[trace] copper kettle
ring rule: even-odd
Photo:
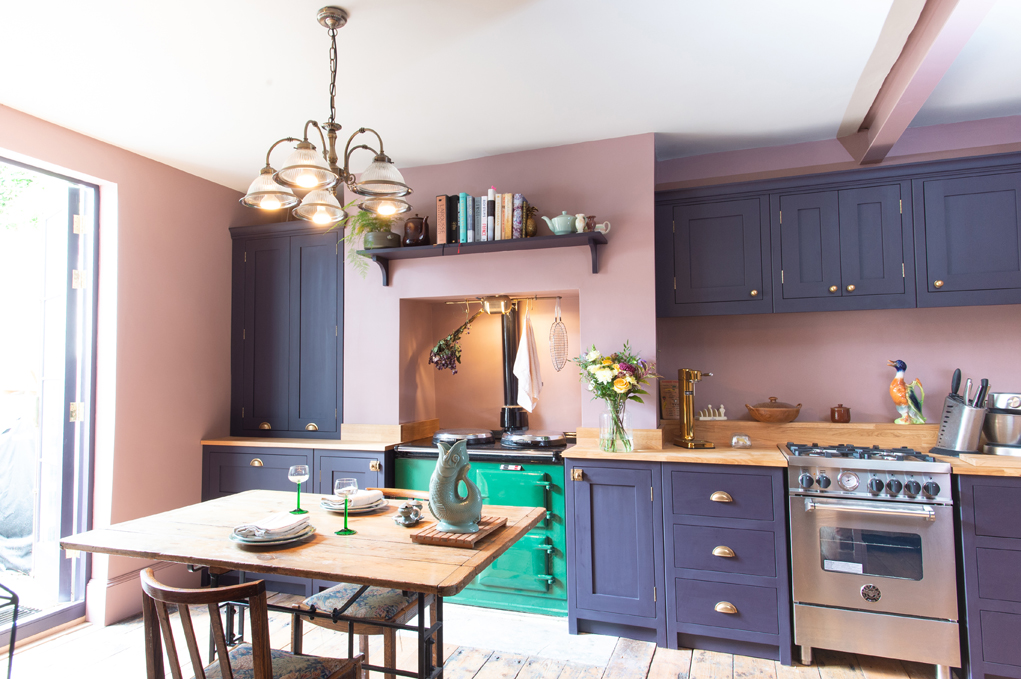
[[[405,221],[405,236],[403,242],[403,246],[417,246],[429,244],[428,227],[428,216],[423,218],[418,216],[416,212],[414,217],[410,218]]]

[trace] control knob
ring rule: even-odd
[[[805,472],[800,475],[799,479],[799,483],[801,487],[806,489],[811,488],[814,484],[814,479],[809,473]]]
[[[820,474],[817,480],[818,486],[822,489],[826,489],[830,487],[831,481],[828,476],[824,474]]]
[[[905,483],[905,489],[908,495],[912,496],[916,496],[920,493],[921,489],[921,485],[918,481],[912,480]]]
[[[892,479],[887,482],[886,487],[887,490],[890,495],[896,495],[900,493],[903,487],[903,483],[896,479]]]
[[[884,483],[881,479],[877,478],[872,478],[868,484],[869,491],[875,494],[881,493],[884,487]]]
[[[923,485],[923,489],[924,493],[930,497],[934,497],[938,495],[940,491],[940,486],[936,482],[932,481],[928,481]]]

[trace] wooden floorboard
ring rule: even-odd
[[[692,653],[691,649],[675,649],[657,648],[654,655],[648,674],[648,679],[688,679],[691,665]]]
[[[516,679],[547,679],[551,677],[556,678],[562,673],[565,663],[559,660],[548,658],[530,657],[524,665],[518,675]]]
[[[599,679],[603,676],[604,668],[599,666],[578,664],[576,663],[566,663],[557,679]]]
[[[486,662],[479,672],[475,674],[475,679],[514,679],[518,676],[528,659],[527,656],[508,653],[494,652]]]
[[[733,655],[705,650],[693,650],[690,674],[690,679],[733,679]]]
[[[744,656],[733,655],[733,675],[734,679],[777,679],[776,674],[775,662],[774,661]]]
[[[624,638],[620,638],[614,650],[610,660],[603,674],[603,679],[630,679],[634,677],[645,677],[648,673],[657,645],[651,642],[638,641]]]

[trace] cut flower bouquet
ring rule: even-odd
[[[622,350],[606,356],[602,355],[593,345],[589,351],[573,359],[580,368],[581,378],[594,397],[606,401],[608,412],[601,415],[600,446],[605,451],[618,451],[618,444],[627,453],[633,449],[633,439],[628,416],[625,411],[628,400],[644,403],[641,396],[649,393],[642,388],[651,378],[660,377],[655,372],[655,364],[644,360],[634,353],[626,341]]]

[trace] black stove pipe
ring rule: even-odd
[[[502,343],[503,353],[504,405],[501,412],[501,427],[505,430],[522,430],[528,428],[527,413],[521,406],[517,405],[518,379],[513,373],[513,365],[516,357],[519,334],[518,329],[518,312],[515,304],[510,310],[502,316]]]

